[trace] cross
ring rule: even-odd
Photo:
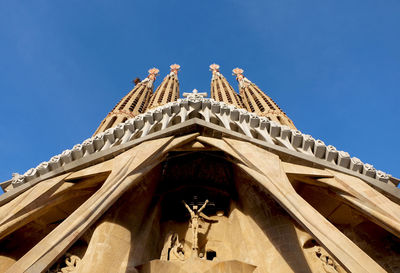
[[[183,93],[183,96],[189,99],[197,99],[202,98],[208,95],[207,94],[206,92],[201,92],[199,93],[197,89],[193,89],[192,93]]]
[[[195,206],[195,205],[200,207],[205,203],[198,200],[198,196],[196,195],[195,195],[191,198],[193,199],[189,202],[187,203],[191,206]],[[215,202],[211,201],[209,203],[208,201],[208,206],[212,206],[215,207]]]

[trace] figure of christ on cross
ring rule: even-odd
[[[191,217],[190,222],[191,220],[192,230],[193,239],[192,246],[193,253],[197,258],[198,256],[198,235],[199,221],[202,217],[203,218],[207,220],[212,221],[212,220],[202,213],[201,212],[206,206],[210,200],[206,200],[205,202],[199,210],[197,205],[193,205],[192,210],[183,200],[182,202],[185,206],[189,212]]]

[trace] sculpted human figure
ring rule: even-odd
[[[183,247],[182,243],[180,243],[178,234],[177,233],[173,233],[170,237],[170,245],[168,259],[171,260],[179,260],[184,261],[185,259],[184,253],[183,251]]]
[[[200,218],[208,218],[207,216],[203,214],[204,215],[200,216],[201,211],[205,208],[209,201],[210,200],[206,200],[202,207],[199,210],[197,205],[195,205],[191,208],[194,208],[192,209],[183,201],[182,201],[185,206],[189,212],[191,217],[191,220],[193,240],[192,250],[193,250],[196,256],[198,256],[198,234],[199,222]]]
[[[171,252],[170,256],[171,255],[173,255],[175,259],[177,259],[184,262],[185,258],[183,250],[183,246],[182,243],[178,242],[172,247]]]

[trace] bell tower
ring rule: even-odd
[[[232,87],[227,81],[225,77],[221,74],[219,70],[220,66],[217,64],[210,64],[210,70],[212,71],[211,90],[211,98],[217,101],[222,101],[233,105],[239,108],[243,108],[242,100]]]
[[[171,71],[164,79],[153,95],[149,104],[148,109],[152,109],[170,102],[175,101],[179,98],[179,89],[178,72],[181,66],[177,64],[174,64],[170,66]]]
[[[145,111],[152,95],[153,84],[159,72],[158,68],[153,68],[148,71],[149,75],[142,81],[137,84],[127,95],[123,97],[120,101],[106,117],[101,123],[95,132],[94,135],[105,131],[110,128],[114,127],[118,124],[125,121],[130,118],[134,117],[139,114]]]
[[[244,70],[236,67],[233,71],[233,75],[235,75],[239,85],[240,94],[242,98],[244,106],[249,111],[261,116],[265,116],[269,118],[274,121],[279,122],[280,124],[288,126],[293,129],[297,129],[296,128],[293,122],[282,110],[277,104],[256,85],[246,78],[243,74]]]

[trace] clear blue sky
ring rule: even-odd
[[[112,108],[132,87],[131,80],[137,77],[144,78],[149,68],[156,66],[161,70],[157,85],[168,72],[169,65],[176,62],[182,66],[180,76],[181,92],[194,89],[209,92],[211,75],[207,66],[214,62],[220,64],[222,72],[237,90],[237,85],[230,71],[237,66],[245,69],[245,75],[275,100],[293,120],[298,129],[337,147],[395,176],[400,177],[398,137],[400,133],[400,91],[400,0],[318,1],[265,0],[261,1],[70,1],[14,1],[2,0],[0,4],[0,86],[1,97],[0,118],[0,139],[2,146],[0,157],[0,181],[9,180],[12,172],[22,173],[57,154],[90,137],[100,122]]]

